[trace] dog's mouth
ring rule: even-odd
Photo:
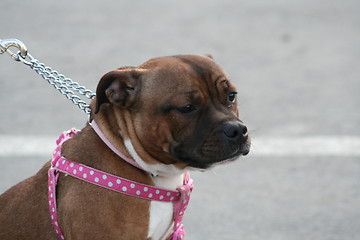
[[[201,148],[193,154],[190,152],[183,150],[184,148],[176,148],[172,151],[175,158],[184,163],[190,167],[201,169],[207,169],[217,165],[224,164],[235,161],[241,156],[245,156],[249,154],[250,150],[250,139],[246,143],[242,144],[235,149],[229,149],[225,150],[221,147],[214,148],[213,151],[207,151],[203,152]]]
[[[241,156],[245,156],[249,154],[251,143],[250,138],[247,134],[246,136],[240,139],[234,140],[229,140],[225,141],[217,139],[204,143],[197,155],[203,159],[207,159],[208,163],[209,161],[211,166],[212,165],[222,164],[234,161]]]
[[[231,156],[223,160],[221,160],[212,164],[211,167],[218,165],[223,165],[234,161],[238,159],[239,157],[248,155],[250,151],[250,143],[247,144],[243,144],[245,145],[240,148],[240,149],[232,154],[231,155]]]

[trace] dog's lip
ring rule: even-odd
[[[210,165],[209,165],[211,168],[216,166],[218,165],[222,165],[232,162],[236,161],[241,155],[244,155],[241,152],[241,150],[238,150],[236,151],[227,158],[219,161],[214,162]]]
[[[233,154],[232,155],[232,156],[226,159],[222,160],[217,163],[221,164],[224,164],[235,161],[236,160],[242,156],[245,156],[249,154],[250,150],[250,145],[247,145],[243,147],[238,150]]]
[[[244,149],[241,150],[241,155],[245,156],[249,154],[250,150],[250,144],[249,146],[245,146]]]

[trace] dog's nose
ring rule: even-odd
[[[229,122],[224,124],[223,132],[226,137],[230,140],[238,140],[242,138],[246,138],[248,134],[248,130],[246,126],[238,122]]]

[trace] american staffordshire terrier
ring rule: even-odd
[[[40,239],[49,240],[64,239],[68,240],[141,239],[180,239],[184,236],[181,221],[191,190],[190,182],[187,171],[194,169],[208,169],[218,164],[234,160],[240,156],[248,154],[250,147],[250,138],[246,127],[240,119],[237,104],[237,92],[226,73],[213,60],[211,56],[179,55],[175,56],[154,58],[137,67],[123,67],[105,74],[97,86],[96,97],[91,104],[92,111],[89,123],[80,131],[72,131],[62,135],[52,161],[48,162],[38,173],[11,188],[0,196],[0,240]],[[114,189],[119,184],[118,190]]]

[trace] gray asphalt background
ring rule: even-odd
[[[254,1],[248,0],[167,1],[163,0],[73,1],[43,1],[39,0],[25,1],[2,0],[0,10],[0,39],[17,38],[24,42],[33,56],[89,88],[94,90],[99,79],[105,72],[121,66],[138,65],[152,57],[188,53],[200,54],[211,53],[215,59],[229,74],[238,87],[241,117],[248,124],[254,139],[258,137],[343,136],[360,136],[360,0],[295,0],[291,1],[283,0]],[[220,167],[205,173],[192,173],[196,186],[185,220],[187,239],[272,240],[306,239],[323,240],[351,240],[360,239],[360,162],[358,157],[294,156],[283,157],[250,155],[232,164]],[[61,132],[72,127],[83,128],[87,117],[28,68],[12,60],[6,55],[0,55],[0,103],[1,115],[0,134],[43,136],[57,137]],[[50,152],[48,157],[0,157],[0,192],[36,172],[50,157]]]

